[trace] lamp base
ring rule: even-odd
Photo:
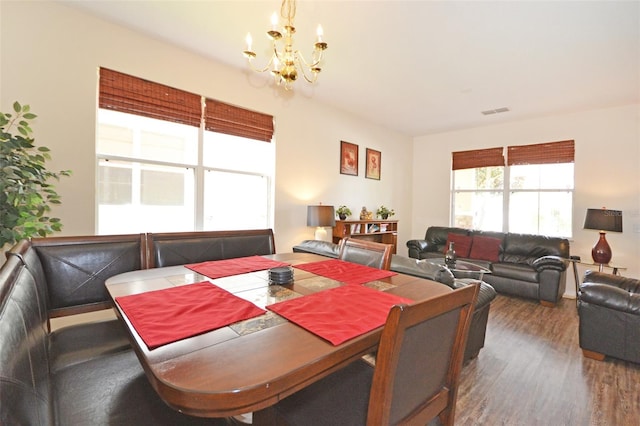
[[[612,257],[612,252],[610,247],[605,237],[605,232],[601,231],[599,239],[592,249],[592,256],[594,263],[601,264],[608,264]]]
[[[323,227],[317,227],[314,236],[315,240],[325,241],[329,241],[326,229]]]

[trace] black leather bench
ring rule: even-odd
[[[117,319],[81,323],[51,331],[50,318],[112,308],[104,283],[106,279],[116,274],[145,268],[158,263],[149,261],[149,234],[102,236],[35,238],[31,241],[22,240],[6,253],[7,260],[0,268],[0,425],[123,425],[140,424],[171,425],[228,424],[225,419],[202,419],[184,415],[165,405],[152,388],[131,346],[124,328]],[[155,246],[161,255],[168,246],[173,250],[200,253],[188,261],[217,260],[221,253],[224,258],[276,252],[271,230],[245,231],[227,231],[200,233],[163,234],[162,243]],[[206,241],[222,248],[222,252],[207,251],[201,243]],[[172,245],[173,239],[181,244]]]

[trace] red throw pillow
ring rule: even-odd
[[[484,260],[492,262],[498,262],[501,243],[502,241],[497,238],[481,236],[475,236],[474,235],[469,257],[472,259]]]
[[[472,237],[460,234],[448,233],[447,241],[445,246],[443,250],[445,254],[449,247],[449,243],[452,242],[454,243],[454,249],[458,257],[467,258],[469,257],[470,250],[472,246]]]

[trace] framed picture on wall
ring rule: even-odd
[[[366,178],[380,180],[381,166],[381,153],[382,152],[367,148],[366,151],[366,167],[365,176]]]
[[[358,145],[350,143],[345,141],[341,141],[340,148],[340,173],[343,174],[357,176],[358,174]]]

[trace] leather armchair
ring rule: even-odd
[[[602,360],[606,355],[623,360],[640,363],[640,280],[604,273],[587,271],[579,288],[578,301],[579,327],[579,342],[585,356],[593,359]]]

